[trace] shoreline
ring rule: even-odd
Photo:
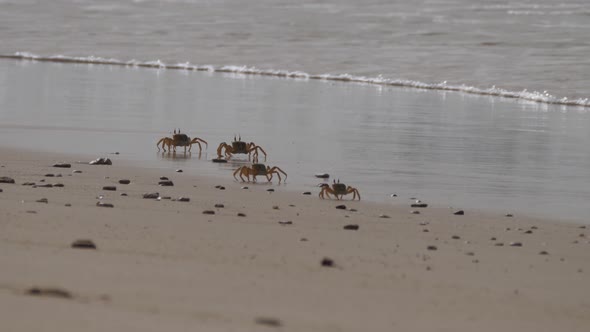
[[[2,148],[1,175],[13,178],[16,184],[0,183],[1,245],[3,273],[0,277],[0,307],[7,315],[1,325],[11,331],[40,330],[99,330],[125,328],[132,331],[189,330],[196,326],[208,330],[259,330],[264,328],[297,331],[423,329],[469,331],[564,329],[583,332],[590,322],[586,275],[590,269],[586,226],[515,216],[510,218],[467,210],[464,216],[455,216],[446,209],[427,207],[416,215],[409,213],[410,208],[369,202],[320,200],[314,191],[311,196],[262,186],[178,173],[174,170],[148,169],[127,164],[120,155],[112,155],[113,166],[75,164],[87,156],[50,154]],[[145,192],[158,192],[163,196],[191,198],[189,202],[143,199]],[[97,250],[71,249],[71,243],[79,239],[93,240]],[[24,182],[64,184],[53,188],[22,186]],[[168,176],[175,186],[158,187],[159,176]],[[54,168],[52,163],[69,162],[73,168]],[[33,286],[45,291],[37,295],[29,295]],[[67,298],[49,290],[56,288],[69,294]],[[96,206],[98,201],[115,205],[111,208]],[[343,229],[347,225],[359,225],[359,230]],[[119,179],[130,179],[129,185],[118,184]],[[115,192],[101,189],[106,186],[116,186]],[[345,203],[347,210],[334,208]],[[36,201],[47,197],[47,203]],[[333,264],[322,264],[328,258]],[[215,214],[202,214],[209,209]]]

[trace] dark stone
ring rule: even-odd
[[[147,193],[143,194],[143,198],[146,199],[157,199],[159,197],[159,193],[155,192],[153,193]]]
[[[411,207],[414,208],[424,208],[428,207],[428,204],[424,203],[414,203],[416,204],[411,204]]]
[[[505,217],[513,217],[513,215],[511,214],[506,214]]]
[[[69,207],[73,206],[69,203],[67,203],[63,206]]]
[[[53,184],[45,184],[41,185],[33,185],[33,188],[52,188],[53,186]]]
[[[319,178],[328,178],[330,177],[328,173],[319,173],[314,175],[316,176],[314,177]]]
[[[246,217],[246,214],[242,213],[238,213],[237,216],[240,217]]]
[[[214,215],[215,213],[215,211],[211,210],[205,210],[201,213],[209,215]]]
[[[46,288],[34,287],[27,290],[25,294],[36,296],[40,296],[55,297],[59,298],[70,299],[73,297],[70,292],[67,291],[59,288]]]
[[[532,230],[528,230],[523,233],[525,234],[532,234],[533,233]]]
[[[163,177],[158,178],[163,181],[168,180],[170,179],[167,177],[161,176]]]
[[[423,229],[423,232],[427,233],[430,231],[427,229]]]
[[[321,266],[328,267],[333,267],[334,265],[334,261],[331,259],[326,257],[321,260]]]
[[[5,183],[14,184],[15,182],[15,180],[9,177],[0,177],[0,183]]]
[[[123,184],[125,185],[130,184],[131,181],[127,179],[122,179],[118,181],[119,184]]]
[[[224,204],[215,204],[214,207],[217,208],[224,208]]]
[[[41,203],[46,203],[46,204],[48,203],[48,199],[46,198],[42,198],[38,200],[36,200],[36,202]]]
[[[510,246],[515,247],[522,247],[522,243],[518,242],[512,242],[511,241]]]
[[[0,188],[0,192],[3,192],[3,189]]]
[[[177,173],[181,173],[184,171],[181,169],[176,170]]]
[[[493,237],[489,240],[492,241],[496,241],[497,240],[496,237]]]
[[[266,317],[259,317],[255,319],[255,323],[261,325],[263,325],[271,327],[281,327],[282,325],[281,321],[278,319]]]
[[[414,210],[412,210],[411,213],[414,214],[420,214],[420,211]]]
[[[504,246],[504,243],[500,242],[496,243],[495,242],[495,246]]]
[[[224,190],[227,189],[223,186],[219,186],[218,190],[219,189],[220,190]]]
[[[278,223],[282,225],[291,225],[294,223],[291,221],[279,221]]]
[[[266,192],[274,192],[275,190],[271,188],[266,190],[268,191]]]
[[[437,250],[437,247],[433,245],[431,245],[427,247],[427,250],[433,251]]]
[[[460,240],[460,236],[454,235],[450,238],[458,240],[459,238]]]
[[[304,195],[311,195],[311,192],[307,191],[302,193]]]
[[[186,197],[180,197],[176,200],[178,201],[183,202],[190,202],[190,198]]]
[[[227,160],[220,158],[216,158],[211,160],[213,161],[211,162],[218,163],[227,163]]]
[[[114,206],[114,205],[110,203],[98,202],[97,201],[96,206],[109,208],[113,208]]]
[[[73,170],[72,173],[82,173],[82,171],[78,170]]]
[[[357,212],[357,209],[352,208],[348,210],[351,212]]]
[[[90,165],[112,165],[112,161],[108,158],[98,158],[94,160],[89,162]]]
[[[345,225],[343,228],[343,229],[348,230],[357,230],[359,229],[359,225],[353,224],[348,224],[350,225]]]
[[[54,177],[55,175],[50,173],[49,174],[45,174],[45,177]]]
[[[382,214],[378,217],[381,218],[386,218],[386,219],[390,218],[390,216],[385,214]]]
[[[82,240],[77,240],[72,243],[71,246],[72,248],[87,249],[96,249],[96,245],[93,242],[93,241],[86,239],[80,239]]]
[[[67,163],[57,163],[53,165],[53,167],[62,168],[71,168],[71,164]]]
[[[336,206],[336,209],[341,209],[345,210],[346,208],[346,206],[344,205],[340,205]]]
[[[463,215],[466,213],[462,210],[458,210],[460,211],[454,212],[454,215]]]
[[[60,183],[55,183],[57,184],[53,184],[53,187],[64,187],[64,184]]]
[[[173,182],[169,180],[165,181],[162,181],[158,182],[158,185],[163,186],[174,186]]]
[[[541,255],[547,255],[550,254],[546,251],[542,251],[538,254]]]
[[[105,186],[101,189],[108,191],[116,191],[116,186]]]
[[[126,193],[121,193],[120,196],[128,196],[128,194]]]
[[[244,187],[241,187],[241,189],[246,190],[250,188],[246,186],[242,186]]]
[[[33,182],[26,182],[21,185],[25,186],[33,186],[36,184]]]

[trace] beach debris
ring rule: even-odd
[[[432,245],[428,245],[430,246],[427,246],[427,250],[432,251],[436,251],[438,249],[437,246]]]
[[[274,192],[275,190],[271,188],[266,190],[268,192]]]
[[[321,178],[326,179],[330,177],[328,173],[316,173],[315,176],[317,178]]]
[[[282,326],[282,322],[279,319],[267,317],[259,317],[255,319],[255,323],[261,325],[269,326],[270,327],[280,327]]]
[[[294,223],[291,221],[279,221],[278,223],[281,225],[291,225]]]
[[[75,173],[78,174],[83,172],[80,170],[73,170],[72,173]]]
[[[390,216],[386,214],[383,214],[379,215],[379,218],[383,218],[387,219],[391,217]]]
[[[89,162],[90,165],[112,165],[112,161],[108,158],[104,158],[100,157],[102,158],[98,158]]]
[[[144,193],[143,196],[144,199],[157,199],[159,197],[159,193],[157,192],[153,192],[155,193]]]
[[[71,168],[71,164],[67,163],[57,163],[52,165],[54,166],[52,167],[63,168]]]
[[[237,216],[240,217],[246,217],[246,214],[242,213],[237,213]]]
[[[167,181],[162,181],[158,182],[158,185],[161,186],[174,186],[173,182],[169,180],[165,180]]]
[[[4,183],[13,184],[15,183],[15,180],[9,177],[0,177],[0,183]]]
[[[211,210],[205,210],[201,213],[209,215],[214,215],[215,213],[215,211]]]
[[[428,204],[424,203],[415,203],[411,204],[411,207],[414,208],[424,208],[428,207]]]
[[[453,213],[455,215],[463,215],[465,214],[464,210],[460,210]]]
[[[184,171],[182,169],[178,169],[174,172],[181,173]]]
[[[512,242],[511,241],[510,246],[515,247],[522,247],[522,243],[520,242]]]
[[[215,204],[214,207],[217,208],[224,208],[225,207],[224,204],[218,203],[219,204]]]
[[[37,200],[36,201],[36,202],[41,203],[46,203],[46,204],[48,203],[48,199],[46,198],[42,198]]]
[[[80,240],[75,240],[71,245],[72,248],[83,249],[95,249],[97,248],[95,244],[92,240],[86,239],[78,239]]]
[[[334,265],[334,261],[332,259],[325,257],[320,261],[321,266],[326,267],[333,267]]]
[[[103,186],[102,190],[111,191],[116,191],[116,186]]]
[[[451,238],[456,240],[461,239],[461,237],[457,235],[453,235]]]
[[[40,287],[32,287],[26,291],[26,295],[41,296],[54,297],[59,298],[70,299],[73,297],[71,293],[69,291],[59,288],[48,287],[44,288]]]
[[[304,195],[311,195],[311,192],[307,191],[302,193]]]
[[[546,251],[543,251],[539,252],[539,255],[548,255],[550,254]]]
[[[114,206],[113,204],[109,203],[105,203],[101,201],[100,201],[96,203],[96,206],[109,208],[113,208]]]
[[[420,211],[415,210],[411,210],[410,213],[413,214],[420,214]]]
[[[128,179],[122,179],[118,181],[119,184],[123,184],[125,185],[130,184],[131,181]]]
[[[342,209],[345,210],[346,208],[346,206],[344,205],[338,205],[334,208],[338,209]]]
[[[343,229],[348,230],[357,230],[359,229],[359,225],[355,224],[348,224],[343,227]]]
[[[177,200],[177,201],[182,202],[190,202],[190,198],[186,197],[179,197]]]

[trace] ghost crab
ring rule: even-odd
[[[277,166],[270,167],[260,163],[256,163],[249,166],[244,166],[240,167],[234,171],[233,176],[237,180],[238,173],[242,182],[246,181],[243,176],[246,176],[248,182],[250,182],[250,176],[254,177],[253,178],[253,182],[256,182],[256,176],[262,175],[266,176],[267,179],[270,183],[272,180],[273,174],[277,174],[280,183],[282,179],[280,173],[285,174],[285,181],[287,178],[287,174]]]
[[[318,196],[323,200],[327,195],[327,198],[331,198],[330,195],[331,194],[335,196],[337,200],[343,199],[342,197],[351,193],[353,194],[353,200],[358,196],[359,202],[361,198],[359,191],[357,189],[339,182],[337,182],[334,180],[331,186],[327,183],[323,183],[320,185],[322,188]]]
[[[183,146],[185,154],[187,146],[189,147],[189,152],[191,152],[192,146],[193,144],[197,144],[199,148],[199,154],[202,150],[201,142],[205,144],[207,148],[208,144],[205,140],[197,137],[192,139],[188,136],[180,132],[180,129],[176,130],[175,128],[173,138],[168,137],[164,137],[159,140],[156,145],[159,152],[160,148],[160,143],[164,152],[166,152],[166,145],[168,148],[168,152],[172,151],[176,152],[176,146]]]
[[[217,150],[218,159],[222,158],[224,154],[227,160],[234,154],[248,154],[249,160],[252,158],[253,162],[258,162],[258,155],[259,151],[263,153],[266,161],[267,155],[263,148],[257,145],[253,142],[248,143],[241,141],[241,135],[237,140],[234,135],[234,139],[230,146],[225,142],[220,143]]]

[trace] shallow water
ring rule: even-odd
[[[122,157],[156,168],[181,168],[190,173],[229,178],[236,164],[212,164],[217,145],[223,141],[230,142],[237,133],[245,140],[256,142],[269,153],[268,164],[279,166],[289,174],[287,183],[278,188],[317,191],[315,173],[326,172],[361,191],[364,199],[406,204],[412,196],[435,205],[468,209],[475,208],[504,213],[520,213],[588,223],[590,191],[590,152],[586,144],[590,137],[590,115],[584,109],[457,93],[308,80],[299,80],[188,71],[0,60],[0,141],[3,145],[60,152],[83,153],[99,156],[118,151]],[[209,141],[209,147],[200,157],[196,151],[190,155],[157,153],[155,142],[179,127],[192,137],[197,136]],[[393,192],[400,197],[391,198]]]
[[[0,0],[0,55],[12,55],[18,52],[29,52],[45,58],[57,55],[89,59],[93,56],[143,63],[158,60],[168,64],[188,63],[221,67],[234,65],[231,70],[242,71],[242,66],[255,67],[270,72],[281,70],[315,75],[328,74],[338,77],[343,74],[380,81],[384,79],[400,84],[436,87],[455,87],[464,90],[520,96],[534,99],[590,105],[590,42],[590,3],[586,1],[525,0],[516,2],[501,0],[425,0],[413,1],[351,0],[311,0],[291,1],[261,0],[247,3],[237,0],[214,1],[204,0]],[[545,91],[556,98],[547,97]]]

